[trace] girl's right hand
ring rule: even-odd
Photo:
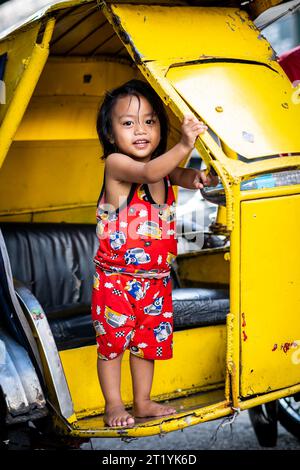
[[[191,150],[194,148],[196,139],[199,135],[205,132],[208,128],[203,122],[198,120],[195,116],[187,114],[184,117],[181,128],[182,135],[181,138],[181,142],[187,149]]]

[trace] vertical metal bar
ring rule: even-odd
[[[55,23],[55,19],[51,18],[48,22],[46,26],[42,42],[41,44],[35,44],[31,57],[15,92],[0,129],[0,169],[7,154],[16,132],[19,126],[35,88],[49,55],[49,44],[52,36]]]
[[[240,359],[240,254],[240,189],[239,184],[233,184],[232,188],[233,204],[233,214],[234,222],[231,235],[230,246],[230,326],[228,329],[231,347],[228,358],[230,368],[232,391],[232,398],[234,406],[237,407],[239,392]]]

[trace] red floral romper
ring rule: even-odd
[[[168,359],[172,357],[173,314],[170,267],[177,254],[177,241],[175,235],[175,196],[169,179],[167,175],[164,179],[165,191],[165,203],[159,205],[153,200],[147,184],[139,184],[133,183],[127,199],[123,201],[117,210],[112,209],[105,201],[104,182],[99,198],[96,212],[99,247],[94,258],[96,269],[92,294],[92,316],[98,347],[98,358],[106,360],[113,359],[128,349],[133,354],[146,359]]]

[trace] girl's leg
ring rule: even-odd
[[[176,409],[170,406],[162,405],[151,400],[150,396],[153,379],[154,369],[154,360],[147,360],[134,355],[135,354],[130,354],[130,363],[133,385],[134,407],[133,405],[134,415],[138,417],[162,416],[176,413]]]
[[[121,364],[123,353],[114,359],[107,361],[98,358],[97,366],[99,381],[105,400],[105,409],[104,420],[107,425],[112,426],[132,426],[134,423],[134,418],[126,411],[123,403],[121,397],[120,384],[121,386]]]

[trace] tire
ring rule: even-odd
[[[297,395],[283,398],[278,400],[278,418],[282,426],[293,435],[300,440],[300,394],[298,393]]]
[[[277,422],[278,408],[277,401],[273,401],[259,406],[254,407],[248,410],[249,416],[256,435],[257,439],[259,443],[262,447],[275,447],[277,442],[278,430]]]
[[[31,450],[31,444],[30,431],[26,422],[25,424],[20,424],[8,427],[7,430],[7,450]]]

